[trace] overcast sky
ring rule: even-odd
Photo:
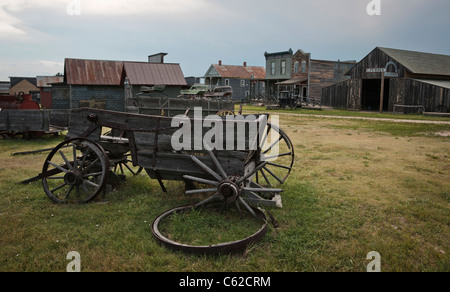
[[[331,60],[360,60],[377,46],[450,55],[450,0],[381,0],[381,16],[368,16],[367,7],[372,0],[221,0],[0,0],[0,80],[7,80],[11,76],[22,76],[53,75],[63,71],[64,58],[75,58],[109,60],[146,61],[148,55],[161,52],[167,52],[166,62],[180,63],[185,76],[204,76],[210,65],[222,60],[224,64],[241,65],[245,61],[251,66],[265,66],[264,53],[300,49],[312,53],[312,58]]]

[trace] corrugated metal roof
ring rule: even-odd
[[[401,64],[406,68],[413,74],[436,75],[450,75],[450,56],[446,55],[433,54],[395,49],[383,48],[378,48],[382,51],[391,57],[396,61]]]
[[[155,85],[178,86],[188,86],[181,68],[179,64],[172,64],[162,63],[164,64],[152,63],[125,62],[124,66],[126,74],[128,80],[131,85]]]
[[[222,66],[215,64],[214,67],[220,75],[221,77],[226,78],[250,79],[252,79],[252,75],[254,79],[265,79],[266,72],[264,67],[254,67],[250,66],[244,67],[246,66],[223,65]]]
[[[47,87],[51,87],[51,84],[61,83],[64,82],[64,76],[37,76],[37,87],[40,88]]]
[[[92,60],[70,59],[65,59],[65,80],[67,84],[72,85],[112,85],[119,86],[123,84],[123,80],[122,76],[123,72],[123,61],[110,61]]]

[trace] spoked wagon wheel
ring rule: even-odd
[[[139,166],[134,168],[132,160],[130,160],[131,153],[126,153],[122,158],[115,161],[114,164],[114,172],[119,175],[126,175],[126,170],[127,170],[134,176],[141,174],[144,168]]]
[[[282,130],[272,124],[268,123],[260,141],[260,155],[258,165],[266,164],[256,174],[254,181],[258,184],[269,187],[275,186],[280,184],[284,184],[287,179],[290,175],[292,171],[295,159],[295,152],[293,144],[287,134]]]
[[[78,203],[78,204],[87,203],[95,199],[104,189],[109,171],[109,163],[107,155],[101,146],[89,140],[82,138],[75,138],[66,141],[57,146],[50,154],[44,164],[42,173],[43,179],[42,179],[44,191],[51,200],[57,203],[65,204]]]
[[[193,206],[181,207],[168,211],[157,218],[151,227],[154,235],[160,242],[169,247],[187,252],[212,254],[238,251],[246,248],[251,244],[263,238],[267,231],[268,224],[265,214],[261,210],[255,207],[264,206],[276,206],[278,202],[265,199],[257,194],[264,193],[278,194],[284,191],[281,189],[269,189],[256,184],[251,184],[251,178],[261,169],[267,165],[265,163],[249,171],[242,177],[227,175],[212,151],[208,151],[212,161],[217,171],[213,170],[201,161],[196,156],[191,156],[192,161],[203,171],[211,177],[211,179],[206,179],[185,175],[183,179],[190,181],[210,186],[204,189],[192,190],[186,191],[186,195],[201,194],[213,194],[209,198]],[[243,210],[247,210],[252,215],[262,221],[263,226],[258,232],[243,240],[215,245],[205,246],[194,246],[178,243],[171,240],[162,234],[159,227],[162,220],[173,214],[182,212],[186,212],[195,208],[204,207],[212,203],[220,203],[224,206],[234,206],[243,216]]]

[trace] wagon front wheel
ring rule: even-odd
[[[81,138],[74,138],[66,141],[58,145],[49,155],[44,164],[42,174],[42,181],[44,190],[47,196],[54,202],[64,204],[80,204],[87,203],[93,200],[104,190],[109,172],[109,163],[107,155],[101,146],[87,139]]]

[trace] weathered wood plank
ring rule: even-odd
[[[177,180],[182,181],[184,175],[189,175],[205,179],[213,180],[214,178],[210,175],[203,172],[199,166],[193,162],[190,155],[186,154],[170,153],[158,153],[154,161],[153,156],[150,152],[138,152],[138,161],[139,165],[145,168],[151,177],[155,179],[157,178],[155,170],[157,170],[164,180]],[[235,158],[225,157],[218,157],[217,159],[227,174],[242,176],[244,175],[245,168],[244,161]],[[199,160],[215,171],[218,171],[209,156],[196,156]]]
[[[31,110],[13,110],[9,111],[8,110],[4,111],[1,111],[0,126],[3,130],[13,132],[25,132],[29,131],[36,132],[42,132],[49,131],[50,124],[50,120],[49,111]]]

